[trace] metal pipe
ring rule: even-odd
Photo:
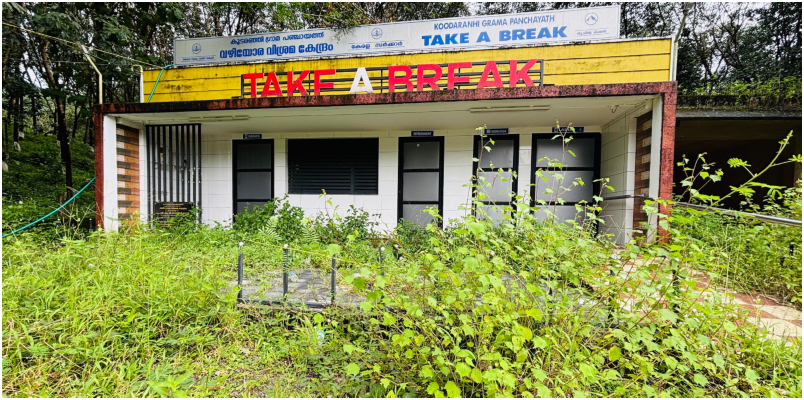
[[[242,248],[243,248],[244,243],[239,241],[238,245],[240,249],[238,260],[238,285],[239,289],[237,298],[238,302],[242,302],[242,298],[243,288],[242,286],[243,282],[243,265],[244,257]]]
[[[331,281],[331,305],[335,306],[336,286],[336,258],[333,254],[332,259]]]
[[[288,291],[288,244],[284,244],[283,249],[284,255],[283,278],[283,298],[287,299]]]
[[[102,90],[103,80],[102,75],[89,55],[88,51],[84,45],[81,45],[81,49],[82,49],[85,57],[99,76],[99,86],[98,91],[99,95],[99,104],[103,104],[103,88]]]
[[[132,65],[132,70],[135,68],[139,68],[140,72],[139,79],[139,102],[142,103],[144,102],[144,94],[143,73],[143,67],[140,65]]]
[[[802,227],[802,221],[798,220],[780,217],[758,214],[739,211],[710,206],[695,204],[684,202],[671,202],[670,205],[696,209],[706,211],[715,211],[727,215],[737,217],[742,217],[759,220],[766,222],[791,226]],[[602,199],[605,201],[617,200],[630,198],[637,199],[642,199],[656,201],[656,199],[648,196],[640,195],[619,195]]]

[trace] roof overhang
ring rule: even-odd
[[[489,100],[559,98],[580,97],[602,97],[663,94],[673,94],[666,101],[675,106],[677,82],[650,82],[646,83],[610,84],[551,86],[541,86],[510,88],[491,88],[479,90],[453,90],[389,93],[362,94],[329,96],[311,96],[248,98],[216,100],[146,103],[98,104],[94,109],[96,114],[160,113],[177,112],[236,110],[271,108],[326,107],[365,105],[383,105]]]

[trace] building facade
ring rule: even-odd
[[[673,81],[675,50],[671,37],[634,40],[605,39],[498,45],[484,48],[453,48],[303,57],[242,62],[224,60],[143,72],[144,93],[153,93],[148,102],[98,105],[95,110],[98,221],[107,229],[117,229],[123,220],[136,216],[145,221],[181,202],[200,207],[202,222],[228,224],[243,210],[286,195],[289,202],[309,214],[343,212],[352,205],[378,215],[381,226],[392,230],[401,218],[423,225],[430,219],[424,208],[437,207],[445,221],[465,215],[473,193],[467,185],[477,172],[492,183],[486,203],[511,204],[511,193],[544,200],[559,219],[575,217],[575,203],[603,193],[602,230],[624,244],[645,218],[640,205],[626,195],[643,195],[659,198],[671,198],[677,84]],[[561,143],[553,139],[558,126],[575,128],[570,148],[576,156],[564,161],[564,205],[542,194],[536,171],[550,172],[543,158],[561,155]],[[484,153],[478,126],[495,141],[492,151]],[[600,178],[607,178],[614,191],[600,191]],[[579,177],[586,183],[579,187],[569,183]],[[528,29],[520,37],[531,37]]]

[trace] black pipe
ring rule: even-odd
[[[335,306],[336,286],[336,258],[333,254],[332,259],[331,281],[331,305]]]
[[[240,250],[238,258],[238,285],[239,289],[238,296],[238,301],[242,303],[242,297],[243,289],[242,285],[243,281],[243,265],[244,257],[242,248],[244,243],[240,242],[239,244]]]
[[[285,244],[283,249],[284,255],[283,278],[283,298],[287,301],[288,291],[288,246],[289,245]]]

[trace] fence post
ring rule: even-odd
[[[288,290],[289,292],[288,285],[288,267],[289,269],[288,260],[288,244],[284,244],[283,247],[284,258],[283,273],[283,299],[287,301]]]
[[[238,284],[239,290],[237,298],[238,302],[242,302],[243,286],[242,288],[243,280],[243,269],[244,257],[243,250],[244,242],[239,242],[238,245],[240,249],[238,259]]]
[[[793,242],[792,241],[789,245],[789,251],[787,256],[782,256],[780,262],[780,267],[783,268],[787,257],[791,257],[794,255],[795,243]]]
[[[616,304],[616,298],[610,296],[608,307],[608,314],[606,318],[606,322],[605,323],[607,327],[613,326],[613,321],[612,321],[614,305]],[[614,271],[611,265],[610,264],[608,268],[610,277],[614,277],[615,275]],[[616,255],[611,255],[612,258],[616,259]],[[614,282],[612,279],[612,285]]]
[[[679,277],[681,265],[679,257],[674,259],[678,265],[673,269],[673,279],[672,284],[674,291],[673,308],[673,312],[678,313],[680,312],[680,308],[678,304],[680,292],[680,282]],[[672,266],[672,260],[671,263]]]
[[[380,273],[383,278],[385,274],[384,267],[384,254],[385,248],[386,247],[382,246],[379,249],[379,260],[381,270]],[[385,294],[381,295],[380,301],[381,303],[384,299],[384,295]]]
[[[336,286],[336,257],[334,254],[332,257],[331,284],[331,305],[335,306]]]

